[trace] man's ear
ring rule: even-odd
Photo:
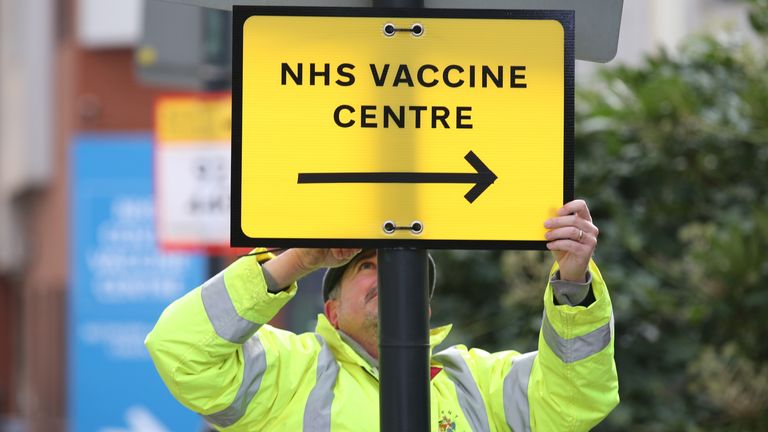
[[[324,307],[324,312],[329,321],[334,328],[338,329],[338,315],[337,310],[338,312],[338,300],[330,299],[325,302]]]

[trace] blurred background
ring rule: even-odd
[[[229,204],[228,98],[230,49],[228,13],[182,5],[140,0],[1,0],[0,5],[0,431],[197,431],[205,428],[201,420],[175,402],[160,381],[143,347],[143,339],[165,306],[243,252],[227,248]],[[768,288],[768,72],[768,0],[625,0],[617,58],[607,65],[577,62],[575,196],[586,199],[601,233],[596,259],[612,292],[616,321],[616,353],[622,402],[597,431],[768,431]],[[433,305],[432,324],[455,323],[447,344],[463,343],[488,349],[534,350],[541,321],[542,295],[551,259],[548,253],[528,251],[436,251],[438,286]],[[312,330],[321,302],[316,273],[273,324],[296,331]],[[202,219],[211,230],[195,228]]]

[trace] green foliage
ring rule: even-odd
[[[435,251],[434,255],[438,265],[437,293],[432,303],[432,325],[451,323],[455,325],[448,339],[444,342],[445,346],[462,343],[491,350],[514,348],[519,351],[535,350],[538,332],[541,322],[541,309],[543,290],[551,261],[548,253],[532,251],[523,252],[479,251]]]
[[[755,31],[763,35],[768,35],[768,0],[748,0],[752,7],[749,16],[750,22]]]
[[[604,74],[602,89],[581,95],[578,118],[578,193],[591,198],[591,207],[603,230],[598,258],[614,288],[617,322],[617,361],[620,373],[623,403],[617,416],[610,418],[603,429],[632,427],[637,430],[765,430],[768,426],[767,346],[759,341],[768,331],[768,295],[762,283],[768,276],[768,177],[764,175],[768,166],[768,78],[765,59],[742,47],[708,38],[692,41],[677,59],[663,53],[651,58],[639,69],[619,68]]]
[[[616,354],[622,403],[597,430],[606,431],[768,431],[768,345],[762,342],[768,331],[768,69],[766,52],[727,40],[702,37],[690,40],[677,56],[662,52],[648,58],[640,67],[619,67],[602,73],[595,88],[577,94],[576,133],[576,195],[587,199],[601,233],[596,259],[611,290],[616,318]],[[551,257],[540,252],[445,252],[440,255],[440,294],[433,305],[437,315],[473,329],[463,336],[490,350],[510,348],[531,349],[540,321],[542,288]],[[751,20],[758,33],[768,30],[768,0],[753,0]]]

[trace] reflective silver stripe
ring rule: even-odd
[[[504,379],[503,388],[504,409],[507,423],[511,429],[515,432],[531,431],[530,420],[530,411],[528,399],[528,385],[533,363],[538,353],[534,351],[515,357],[511,368]]]
[[[587,334],[569,339],[564,339],[557,333],[548,320],[545,312],[543,317],[542,328],[543,335],[546,342],[550,349],[565,363],[572,363],[583,359],[601,351],[610,343],[613,332],[613,314],[608,323]]]
[[[244,362],[244,369],[242,382],[234,399],[230,406],[216,413],[204,416],[209,422],[222,427],[226,427],[230,426],[239,420],[245,413],[249,404],[259,389],[266,367],[266,355],[262,344],[257,334],[248,340],[242,347]]]
[[[489,422],[484,401],[477,385],[466,362],[459,351],[455,348],[451,347],[435,355],[434,359],[442,364],[446,373],[454,383],[460,407],[463,411],[472,431],[490,431]]]
[[[224,278],[224,273],[223,271],[210,279],[202,286],[201,292],[203,304],[209,319],[216,332],[221,338],[234,343],[242,344],[256,332],[261,325],[250,321],[242,317],[238,314],[230,297],[227,291]]]
[[[318,356],[316,384],[309,394],[305,408],[303,420],[303,432],[329,432],[331,429],[331,410],[334,397],[334,388],[337,378],[339,370],[339,366],[326,342],[319,334],[314,334],[321,346],[321,350]]]

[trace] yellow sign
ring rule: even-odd
[[[167,145],[172,145],[176,144],[185,145],[190,142],[230,142],[231,130],[231,97],[227,94],[220,94],[198,95],[197,94],[166,96],[158,99],[155,103],[155,134],[157,140]]]
[[[257,7],[236,7],[234,106],[232,243],[236,245],[331,245],[449,247],[511,247],[544,248],[543,221],[572,196],[573,15],[569,12],[423,10],[420,15],[389,10]]]
[[[229,246],[231,158],[231,94],[203,94],[189,93],[187,94],[161,95],[155,101],[154,180],[157,237],[160,245],[165,249],[225,251]]]

